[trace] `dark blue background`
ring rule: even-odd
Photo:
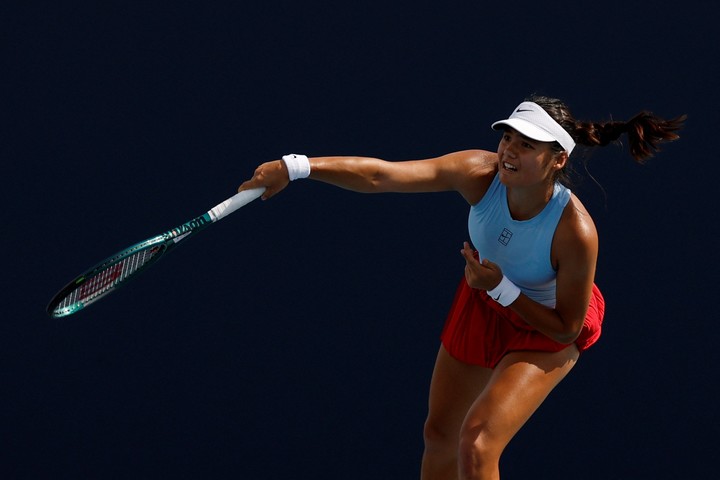
[[[574,189],[593,212],[602,240],[597,280],[608,301],[605,334],[512,442],[503,458],[504,478],[609,479],[705,478],[714,468],[719,420],[716,407],[717,279],[717,94],[720,39],[710,7],[588,3],[520,4],[473,2],[144,2],[11,2],[0,5],[1,121],[3,301],[0,361],[1,478],[248,478],[397,479],[418,478],[427,390],[443,320],[464,264],[458,252],[466,234],[466,204],[455,194],[365,196],[310,181],[296,182],[274,200],[253,203],[183,246],[129,286],[76,316],[52,321],[43,311],[52,294],[80,271],[117,250],[183,222],[229,197],[258,164],[290,152],[312,155],[357,154],[396,160],[428,157],[466,148],[495,149],[498,135],[488,127],[533,92],[564,98],[577,118],[591,120],[626,119],[643,108],[663,116],[690,115],[682,137],[645,166],[634,165],[623,145],[595,150],[583,182]]]

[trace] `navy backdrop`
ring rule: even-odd
[[[130,244],[184,222],[230,196],[259,163],[293,152],[310,155],[357,154],[396,160],[428,157],[466,148],[495,149],[498,137],[488,126],[533,92],[564,98],[580,120],[625,119],[644,108],[663,116],[690,115],[682,137],[645,166],[635,165],[621,144],[593,152],[583,181],[575,188],[594,215],[602,239],[597,280],[608,301],[605,334],[512,442],[502,460],[506,478],[619,479],[700,478],[713,471],[719,420],[715,406],[717,315],[712,300],[717,291],[716,94],[720,40],[708,3],[667,8],[555,2],[551,11],[539,5],[474,2],[97,2],[4,2],[0,9],[0,156],[3,208],[1,235],[4,272],[0,340],[1,478],[243,478],[402,479],[418,477],[427,389],[444,317],[464,265],[459,250],[466,234],[467,207],[457,194],[361,195],[310,181],[296,182],[272,201],[254,202],[183,246],[127,287],[73,317],[52,321],[43,310],[52,295],[83,268]]]

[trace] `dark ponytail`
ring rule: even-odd
[[[660,150],[659,143],[676,140],[679,136],[676,132],[682,127],[687,115],[682,115],[670,120],[666,120],[646,111],[642,111],[626,122],[619,121],[597,122],[580,122],[574,119],[566,105],[561,100],[540,96],[533,96],[526,100],[537,103],[571,135],[577,144],[593,147],[607,145],[619,139],[622,134],[627,134],[630,153],[637,163],[642,163]]]
[[[579,144],[590,146],[603,146],[618,139],[623,133],[627,133],[630,153],[638,163],[642,163],[660,150],[659,143],[676,140],[680,136],[676,133],[682,126],[686,118],[686,114],[670,120],[662,119],[647,111],[642,111],[626,122],[595,122],[591,123],[577,122],[573,136]]]

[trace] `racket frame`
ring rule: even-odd
[[[55,295],[46,307],[47,314],[54,318],[61,318],[75,313],[115,291],[148,267],[156,262],[181,241],[186,239],[245,205],[261,195],[265,188],[242,191],[221,203],[206,213],[163,233],[137,243],[106,258],[72,280]],[[153,248],[157,248],[152,257],[142,265],[125,276],[117,270],[112,271],[113,267],[120,264],[132,256]],[[110,272],[108,278],[98,280],[103,283],[97,291],[86,296],[78,294],[78,298],[61,307],[67,298],[105,273]]]

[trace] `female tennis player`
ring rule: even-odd
[[[604,311],[604,300],[594,281],[599,240],[592,218],[579,199],[565,186],[569,159],[576,145],[603,146],[627,134],[631,154],[638,163],[653,155],[661,142],[675,140],[686,116],[665,120],[645,111],[624,122],[578,122],[561,100],[533,96],[520,104],[507,119],[491,124],[501,135],[497,151],[467,150],[422,160],[395,162],[359,157],[311,157],[293,154],[257,167],[253,177],[240,186],[240,190],[265,186],[264,200],[273,196],[295,179],[307,177],[358,192],[458,192],[469,203],[469,239],[459,251],[467,264],[444,327],[429,392],[429,411],[424,430],[423,479],[499,479],[499,460],[506,445],[577,362],[580,354],[599,340]]]

